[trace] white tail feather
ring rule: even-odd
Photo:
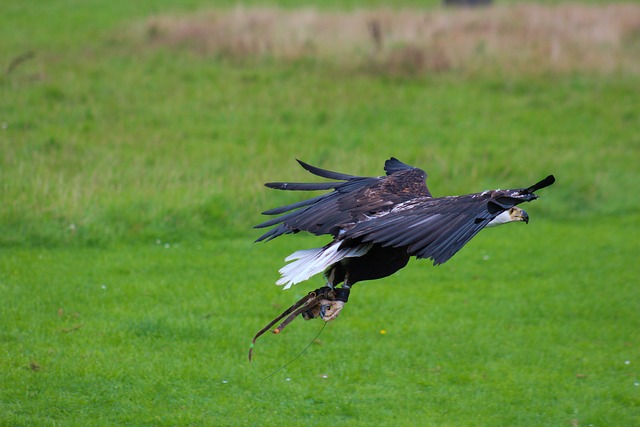
[[[347,257],[358,257],[363,255],[371,249],[372,244],[366,244],[348,248],[340,248],[341,242],[334,242],[322,248],[317,248],[297,251],[288,256],[285,260],[286,262],[293,261],[279,270],[282,277],[275,283],[278,285],[284,285],[284,289],[288,289],[294,284],[301,282],[317,274],[322,272],[335,263]]]

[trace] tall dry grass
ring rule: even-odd
[[[206,55],[222,55],[238,58],[267,56],[286,60],[310,57],[393,72],[428,72],[454,70],[477,70],[493,66],[508,71],[557,71],[640,72],[640,5],[624,4],[592,6],[574,4],[554,6],[522,5],[467,9],[405,10],[362,10],[343,12],[320,11],[312,9],[290,10],[239,7],[229,11],[206,11],[184,16],[164,15],[151,18],[144,24],[144,31],[150,44],[180,48],[187,48]]]

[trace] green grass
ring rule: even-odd
[[[525,186],[553,171],[561,181],[549,195],[551,202],[539,207],[564,214],[607,213],[638,210],[635,198],[618,195],[634,193],[638,152],[637,116],[636,77],[623,76],[607,79],[592,77],[566,77],[554,82],[453,79],[446,77],[411,80],[361,75],[344,75],[338,70],[303,64],[291,67],[265,64],[259,68],[239,68],[198,58],[184,59],[188,64],[171,62],[173,55],[161,52],[142,57],[95,58],[73,71],[54,66],[46,80],[28,84],[5,81],[3,117],[7,126],[2,132],[2,176],[3,206],[0,240],[8,244],[104,243],[125,239],[183,238],[194,235],[246,234],[247,226],[256,220],[256,211],[286,200],[284,195],[265,192],[260,183],[274,179],[304,179],[304,173],[293,161],[294,156],[335,169],[368,175],[380,173],[382,161],[392,155],[426,168],[433,193],[441,195],[471,192],[494,186]]]
[[[13,1],[0,18],[0,250],[0,425],[346,425],[631,426],[640,424],[640,295],[637,287],[640,208],[639,76],[622,73],[529,74],[452,72],[402,76],[308,59],[293,61],[237,59],[197,54],[186,49],[153,48],[136,37],[134,28],[153,14],[197,10],[204,2],[112,2],[107,6],[60,1],[36,6]],[[431,192],[442,195],[527,185],[553,172],[558,183],[541,192],[541,199],[524,207],[532,217],[529,225],[512,225],[484,231],[447,264],[435,268],[418,260],[388,279],[357,285],[345,311],[296,362],[265,379],[302,350],[320,330],[321,323],[296,321],[278,336],[267,334],[258,341],[252,365],[245,358],[252,335],[290,303],[321,284],[318,278],[284,293],[273,284],[285,256],[295,250],[324,244],[326,239],[298,235],[254,246],[261,210],[298,199],[293,195],[264,189],[263,181],[309,178],[293,158],[348,173],[380,175],[383,161],[392,155],[428,170]],[[9,73],[3,72],[13,59],[29,50],[36,54]]]
[[[628,267],[625,254],[638,252],[640,244],[612,233],[609,225],[539,221],[527,226],[488,230],[448,264],[434,269],[425,262],[415,262],[392,278],[359,286],[343,316],[328,327],[304,356],[268,379],[263,379],[302,350],[320,328],[319,322],[296,322],[279,336],[267,335],[257,342],[253,365],[246,360],[249,338],[272,316],[303,293],[302,286],[283,294],[268,285],[275,279],[275,269],[291,245],[273,242],[271,251],[242,239],[167,246],[155,244],[108,248],[14,250],[2,257],[2,292],[9,304],[3,304],[2,420],[11,425],[94,425],[117,424],[150,425],[274,425],[282,423],[319,425],[329,423],[408,425],[417,421],[423,425],[568,425],[574,419],[585,425],[633,425],[638,422],[638,331],[637,267]],[[584,227],[600,243],[589,248]],[[604,251],[612,253],[604,264],[600,256]]]

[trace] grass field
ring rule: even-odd
[[[43,4],[10,1],[0,17],[0,243],[0,425],[269,425],[640,426],[640,299],[638,267],[640,210],[640,7],[593,2],[588,6],[560,6],[580,35],[586,20],[599,31],[583,32],[598,44],[585,56],[584,39],[550,31],[542,45],[524,43],[521,56],[498,36],[505,27],[510,38],[539,32],[540,27],[503,26],[523,9],[502,4],[481,12],[493,25],[480,28],[477,16],[413,2],[402,3],[456,33],[488,38],[479,47],[453,56],[447,54],[470,39],[392,38],[379,49],[354,35],[340,50],[305,51],[304,45],[275,44],[268,50],[243,49],[241,30],[224,45],[212,44],[210,31],[183,32],[212,17],[236,12],[241,27],[261,14],[296,23],[300,12],[292,2],[279,2],[288,10],[243,8],[216,15],[205,1],[80,2],[62,0]],[[558,181],[526,208],[531,217],[530,225],[512,225],[484,231],[449,262],[436,268],[418,260],[388,279],[357,285],[341,318],[329,324],[301,358],[271,375],[303,350],[321,330],[321,322],[295,322],[279,336],[267,334],[257,342],[253,364],[246,360],[248,345],[254,333],[293,301],[321,284],[317,278],[283,293],[274,283],[285,256],[295,250],[323,245],[326,239],[297,235],[253,245],[262,210],[296,200],[296,195],[266,190],[263,181],[307,179],[295,157],[331,170],[377,176],[390,155],[425,169],[433,194],[444,195],[529,185],[552,172]],[[309,15],[335,30],[338,22],[363,22],[358,10],[368,6],[393,25],[407,15],[379,8],[382,2],[333,2]],[[528,11],[552,17],[556,2],[546,2]],[[218,11],[234,5],[219,1]]]

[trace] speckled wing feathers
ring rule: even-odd
[[[390,211],[397,204],[418,197],[431,197],[425,182],[426,172],[405,164],[392,157],[385,164],[386,177],[360,177],[321,169],[299,161],[302,167],[315,175],[339,181],[320,183],[288,183],[284,182],[266,183],[267,187],[284,190],[304,191],[333,189],[333,191],[314,198],[265,211],[266,215],[286,214],[257,225],[256,228],[275,227],[259,237],[256,241],[269,240],[284,234],[307,231],[317,235],[328,234],[336,236],[342,231],[361,221],[367,220],[370,216]]]
[[[367,243],[375,243],[383,246],[406,247],[409,254],[421,258],[431,258],[435,264],[444,263],[450,258],[499,214],[518,204],[536,199],[536,195],[524,189],[497,190],[474,194],[439,198],[418,198],[397,206],[387,214],[357,224],[341,237],[345,239],[350,239]]]
[[[392,158],[385,162],[386,177],[361,177],[321,169],[299,161],[302,167],[313,174],[335,181],[320,183],[267,183],[267,187],[285,190],[334,190],[325,194],[289,205],[265,211],[267,215],[285,214],[255,226],[257,228],[274,227],[256,240],[270,240],[283,234],[307,231],[317,235],[330,234],[347,246],[370,243],[406,249],[409,254],[421,258],[431,258],[435,264],[444,263],[498,215],[516,205],[537,198],[533,191],[552,185],[555,180],[552,175],[529,187],[511,190],[493,190],[475,194],[437,198],[432,197],[425,182],[427,176],[425,172]]]

